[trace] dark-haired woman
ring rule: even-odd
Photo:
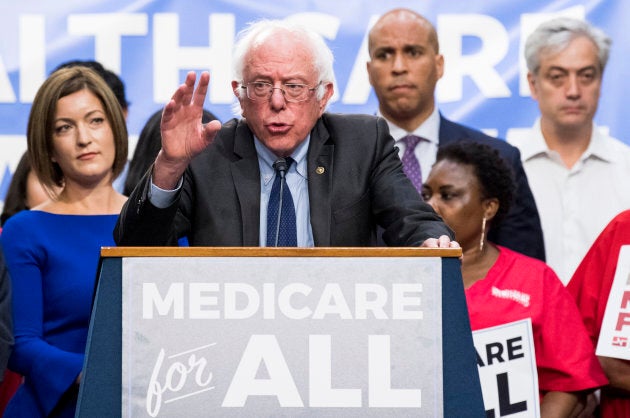
[[[471,141],[463,141],[441,148],[438,152],[436,161],[423,187],[423,196],[454,231],[463,250],[462,271],[472,330],[477,330],[531,318],[541,404],[541,417],[569,417],[578,410],[588,391],[606,384],[607,380],[598,362],[574,301],[551,268],[541,261],[493,244],[486,239],[489,224],[499,222],[508,210],[514,191],[511,171],[494,149]]]

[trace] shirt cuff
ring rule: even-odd
[[[149,201],[156,207],[162,209],[166,208],[173,204],[181,188],[183,181],[183,177],[179,179],[177,186],[174,190],[165,190],[160,188],[154,184],[151,176],[150,182]]]

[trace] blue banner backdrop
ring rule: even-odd
[[[132,150],[137,136],[148,117],[165,103],[188,71],[210,70],[212,80],[206,106],[224,122],[232,117],[231,50],[236,33],[249,22],[261,18],[285,18],[303,21],[321,33],[335,53],[336,93],[329,111],[373,114],[378,106],[368,82],[365,66],[367,60],[366,33],[377,17],[394,7],[407,7],[422,13],[436,25],[446,64],[445,74],[438,86],[437,97],[440,109],[449,118],[476,127],[503,138],[509,137],[511,129],[530,127],[538,113],[536,102],[531,99],[526,82],[526,69],[522,56],[522,46],[527,36],[538,23],[559,14],[583,18],[604,29],[613,40],[611,57],[605,73],[597,123],[608,128],[613,136],[630,143],[626,133],[630,120],[622,115],[627,70],[622,57],[630,55],[630,46],[622,33],[626,17],[630,15],[630,2],[618,0],[526,0],[506,2],[501,0],[449,1],[413,0],[380,1],[348,0],[341,2],[333,0],[209,0],[141,0],[71,0],[60,3],[40,0],[25,0],[18,2],[6,2],[0,20],[0,163],[0,201],[4,198],[13,171],[26,146],[25,135],[28,115],[33,97],[48,73],[61,63],[73,59],[95,59],[122,77],[130,104],[128,121]]]

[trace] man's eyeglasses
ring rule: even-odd
[[[288,102],[299,102],[306,101],[309,97],[311,92],[315,90],[321,83],[317,84],[315,87],[311,87],[305,84],[289,83],[283,84],[282,87],[274,87],[271,83],[265,82],[251,82],[241,86],[241,88],[246,90],[247,96],[249,99],[255,101],[270,100],[274,90],[278,89],[282,92],[284,99]]]

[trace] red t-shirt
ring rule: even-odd
[[[500,252],[498,259],[488,272],[486,278],[478,281],[466,290],[466,295],[472,331],[528,318],[531,318],[540,394],[550,391],[559,391],[570,392],[599,387],[608,383],[594,352],[580,315],[574,301],[552,269],[543,262],[512,251],[504,247],[497,246]]]
[[[567,290],[573,295],[581,312],[583,320],[594,347],[596,347],[599,336],[608,298],[614,278],[621,246],[630,244],[630,211],[624,211],[612,219],[593,244],[577,269],[567,286]],[[601,418],[607,418],[630,417],[630,397],[614,397],[602,392],[600,403],[600,410]]]

